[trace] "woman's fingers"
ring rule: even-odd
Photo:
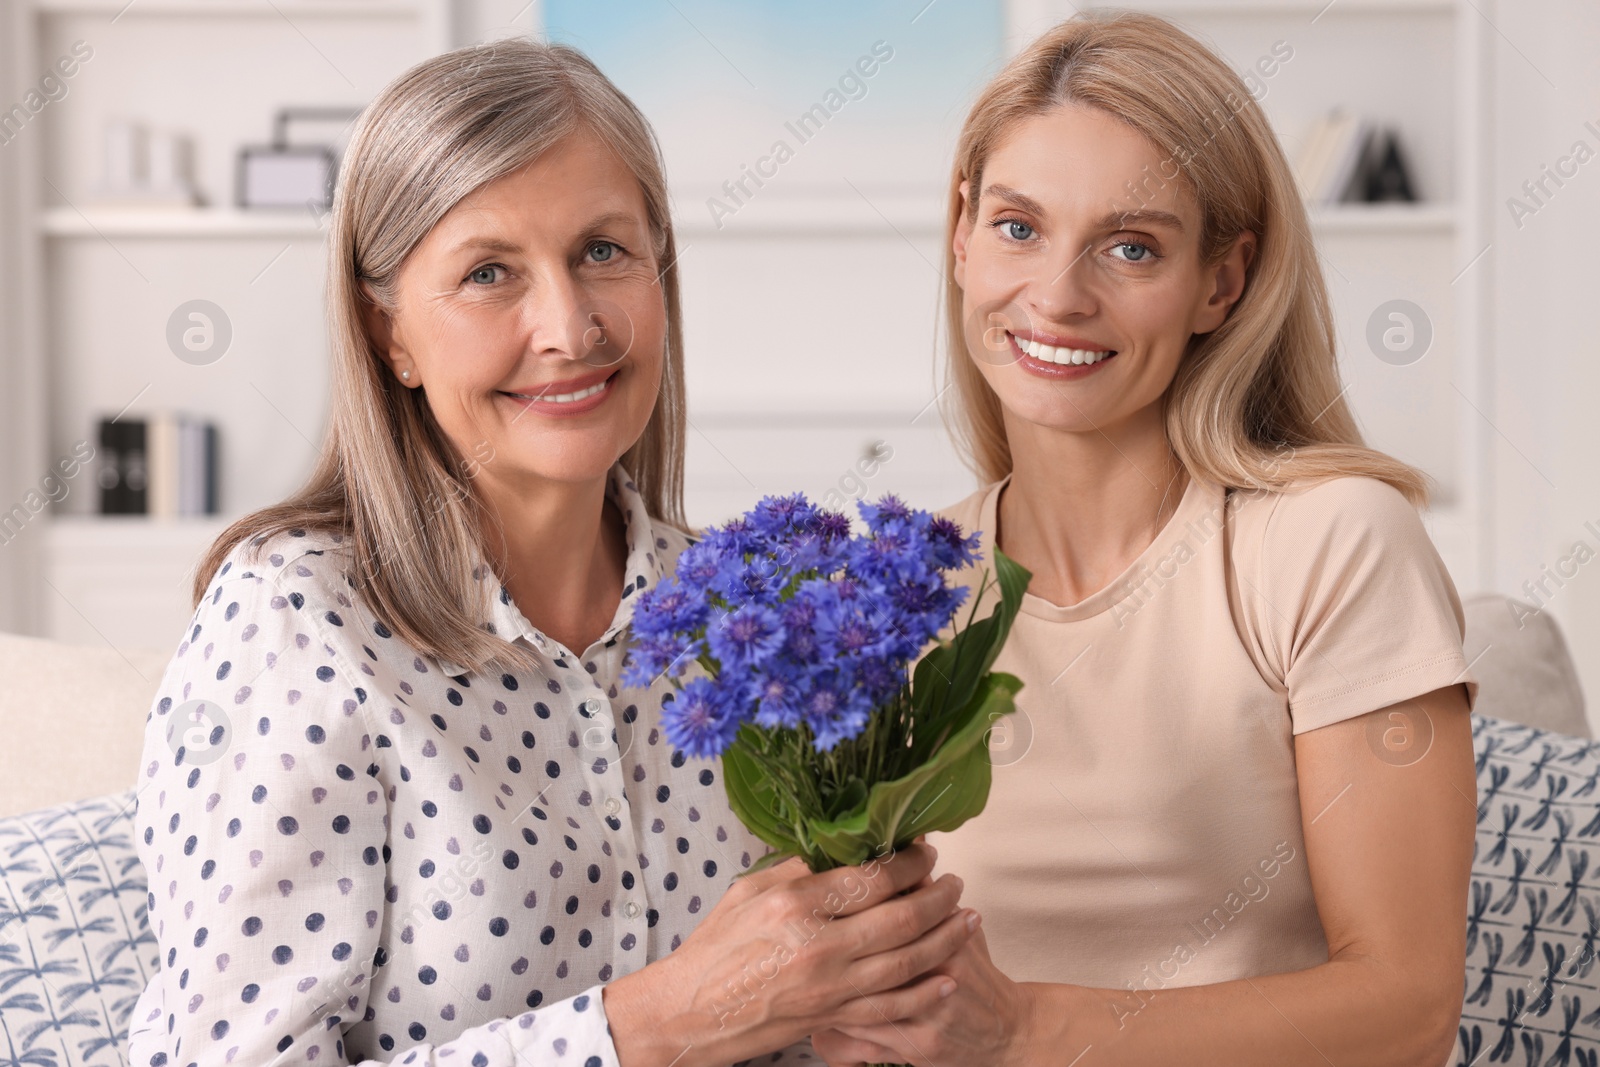
[[[811,873],[804,860],[797,856],[791,856],[786,859],[748,875],[742,876],[738,881],[755,887],[757,891],[789,881],[809,876]]]
[[[758,871],[734,878],[723,898],[733,903],[752,898],[767,890],[786,882],[810,876],[810,870],[799,856],[789,858]]]
[[[894,1062],[898,1055],[873,1042],[862,1040],[834,1029],[814,1033],[811,1037],[813,1048],[829,1067],[865,1067],[870,1063]]]
[[[909,943],[857,959],[846,972],[847,980],[864,995],[901,987],[949,961],[973,935],[968,915],[976,914],[962,908],[946,917],[924,935]]]
[[[831,1025],[843,1005],[856,1004],[848,1018],[865,1025],[924,1012],[939,1000],[939,988],[950,976],[928,973],[951,957],[969,935],[962,916],[953,918],[961,890],[953,876],[929,880],[936,856],[927,844],[913,843],[892,856],[813,875],[798,857],[734,879],[724,896],[674,954],[641,973],[655,975],[652,994],[680,1015],[705,1015],[718,1020],[707,1041],[731,1053],[722,1063],[746,1058],[749,1049],[782,1047]],[[875,1051],[870,1062],[885,1062]]]
[[[843,917],[867,910],[913,887],[931,871],[936,859],[935,851],[926,844],[915,843],[881,858],[870,858],[859,866],[845,867],[823,872],[816,876],[820,897],[835,895],[844,905],[835,913],[836,917]]]
[[[867,911],[838,918],[832,923],[833,935],[849,946],[850,954],[857,960],[911,943],[939,925],[957,908],[962,887],[961,879],[952,874],[947,874],[924,886],[883,902]]]
[[[953,993],[957,983],[947,975],[933,974],[906,985],[856,998],[845,1003],[835,1012],[831,1021],[836,1028],[850,1028],[884,1026],[915,1017],[926,1017],[946,998],[945,989]]]

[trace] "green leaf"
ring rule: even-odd
[[[1022,598],[1031,580],[1031,572],[996,548],[995,557],[997,580],[1001,590],[1001,602],[986,622],[994,628],[986,643],[981,645],[981,661],[962,663],[964,676],[971,678],[975,687],[976,679],[989,671],[1009,636],[1009,632],[1022,603]]]
[[[851,778],[849,782],[832,797],[828,801],[824,815],[830,818],[836,818],[854,811],[864,802],[868,794],[868,788],[860,778]]]
[[[1004,646],[1032,573],[997,549],[993,554],[1001,600],[987,618],[970,623],[951,639],[928,652],[914,669],[912,696],[917,713],[918,732],[912,763],[924,763],[941,734],[946,733],[951,711],[966,707]],[[975,602],[982,597],[975,593]]]
[[[790,823],[782,817],[785,804],[751,748],[755,741],[754,727],[745,726],[722,756],[724,783],[731,809],[744,825],[762,841],[780,852],[799,855],[801,848],[793,834]]]
[[[983,810],[992,778],[985,736],[996,718],[1015,709],[1014,697],[1022,683],[1014,676],[996,671],[983,678],[977,693],[953,718],[960,722],[932,758],[898,780],[873,784],[861,809],[844,818],[833,820],[808,820],[809,838],[836,865],[857,865],[887,847],[902,848],[920,833],[952,830]]]
[[[956,729],[930,762],[945,767],[922,788],[905,821],[897,829],[898,842],[905,843],[926,832],[951,830],[980,813],[986,804],[991,783],[992,767],[987,741],[988,733],[1000,716],[1015,712],[1015,695],[1023,685],[1016,676],[994,671],[986,677],[978,695],[957,717]]]
[[[991,669],[1007,637],[1032,574],[996,549],[994,562],[1001,599],[987,618],[973,623],[923,656],[912,676],[912,700],[917,721],[913,748],[899,752],[893,764],[912,768],[898,779],[872,784],[853,778],[828,797],[792,798],[776,774],[798,760],[793,769],[806,774],[806,762],[794,751],[770,748],[771,737],[747,723],[722,757],[725,786],[731,808],[752,833],[775,850],[744,873],[799,855],[815,870],[861,863],[888,848],[902,848],[921,833],[952,830],[983,810],[992,781],[986,734],[998,717],[1014,710],[1020,679]]]

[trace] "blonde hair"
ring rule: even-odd
[[[359,118],[342,166],[331,216],[326,287],[332,366],[331,424],[310,480],[288,500],[238,519],[214,542],[195,573],[193,595],[197,604],[232,547],[248,539],[256,549],[270,534],[302,527],[342,533],[355,561],[355,579],[371,607],[391,630],[420,651],[474,669],[523,659],[515,648],[481,628],[489,590],[471,574],[475,557],[494,560],[489,541],[493,520],[466,471],[466,462],[433,417],[425,396],[396,382],[365,329],[363,288],[381,308],[394,308],[397,274],[408,255],[446,213],[472,191],[528,163],[575,129],[588,128],[618,154],[643,191],[666,306],[667,348],[659,392],[647,428],[622,458],[652,516],[681,527],[685,405],[679,284],[664,167],[653,132],[639,110],[579,51],[523,39],[505,39],[444,53],[415,65],[386,87]]]
[[[1199,255],[1208,266],[1221,260],[1240,231],[1253,230],[1260,239],[1242,294],[1218,330],[1193,339],[1163,400],[1166,431],[1176,455],[1191,475],[1227,487],[1270,490],[1347,475],[1365,475],[1388,482],[1418,506],[1427,500],[1428,479],[1421,471],[1365,446],[1339,382],[1333,317],[1305,212],[1292,172],[1262,111],[1238,75],[1201,43],[1161,17],[1131,12],[1084,12],[1057,25],[1016,56],[985,88],[963,124],[951,177],[945,240],[946,419],[969,465],[986,482],[998,481],[1013,469],[1000,403],[967,351],[960,290],[955,281],[954,234],[963,209],[960,183],[969,181],[968,220],[975,223],[984,162],[1018,120],[1070,103],[1096,107],[1120,119],[1170,157],[1142,185],[1182,179],[1198,203],[1202,220]]]

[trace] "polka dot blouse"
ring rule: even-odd
[[[729,811],[717,762],[676,755],[656,724],[668,682],[641,691],[620,684],[633,597],[667,573],[687,541],[683,533],[652,520],[620,464],[606,490],[625,518],[628,545],[623,600],[603,636],[579,655],[532,628],[485,565],[474,573],[497,588],[484,628],[537,651],[538,671],[479,673],[420,655],[391,632],[353,590],[339,536],[296,530],[263,541],[258,559],[237,549],[218,571],[164,676],[146,727],[135,824],[161,962],[130,1017],[129,1062],[137,1067],[351,1063],[615,1067],[618,1061],[603,1009],[602,986],[675,950],[740,871],[767,850]],[[807,1040],[775,1058],[817,1063]]]

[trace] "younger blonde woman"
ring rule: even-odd
[[[1027,47],[981,94],[962,130],[951,181],[947,273],[952,419],[985,486],[946,513],[1031,569],[1034,579],[999,666],[1025,680],[986,811],[953,833],[928,835],[984,925],[943,971],[958,979],[957,993],[917,1019],[844,1027],[813,1037],[827,1061],[1225,1067],[1436,1067],[1449,1059],[1462,1002],[1466,900],[1475,823],[1475,783],[1468,714],[1477,687],[1466,672],[1458,596],[1413,507],[1426,499],[1421,474],[1364,446],[1337,376],[1333,321],[1306,216],[1278,142],[1239,76],[1205,47],[1158,17],[1075,16]]]

